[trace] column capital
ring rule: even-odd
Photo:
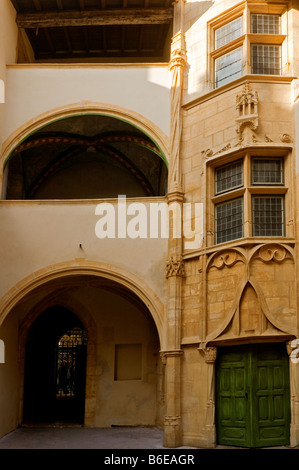
[[[180,67],[184,68],[186,66],[187,62],[187,57],[186,50],[181,48],[176,48],[178,49],[173,50],[171,54],[171,58],[169,64],[169,69],[171,70],[175,67]]]
[[[211,347],[213,346],[206,347],[206,345],[204,344],[200,344],[198,350],[204,354],[204,358],[206,363],[211,364],[215,363],[217,356],[217,347]]]
[[[169,277],[178,276],[182,277],[185,275],[184,266],[184,262],[182,256],[172,256],[167,260],[165,270],[165,275],[168,280]]]

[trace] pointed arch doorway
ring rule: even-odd
[[[67,309],[58,305],[45,310],[34,322],[28,334],[25,350],[24,402],[23,413],[23,424],[30,423],[51,423],[55,422],[77,424],[84,424],[86,369],[86,359],[87,337],[84,327],[76,315]]]

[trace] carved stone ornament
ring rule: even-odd
[[[212,261],[209,265],[209,269],[213,267],[219,270],[223,269],[225,267],[230,267],[234,266],[237,262],[244,262],[242,255],[237,251],[232,249],[224,252],[223,251],[218,254],[215,255]]]
[[[204,351],[205,358],[205,362],[208,363],[213,363],[216,361],[217,355],[217,347],[207,347]]]
[[[284,133],[281,137],[281,142],[286,143],[291,143],[292,141],[292,139],[290,135],[286,133]]]
[[[174,276],[182,276],[185,274],[184,269],[184,264],[183,260],[181,256],[175,256],[177,257],[171,256],[173,257],[170,257],[166,264],[165,272],[166,278],[168,278]]]
[[[209,158],[213,156],[213,150],[211,149],[206,149],[201,152],[201,153],[204,158]]]
[[[198,350],[204,354],[204,358],[206,363],[211,364],[215,363],[217,356],[217,347],[208,346],[208,348],[205,343],[201,343],[199,346]]]
[[[255,254],[254,258],[258,259],[264,262],[264,263],[275,262],[280,263],[286,260],[286,259],[290,259],[293,260],[293,258],[291,254],[283,245],[275,244],[268,244],[263,246],[255,253]]]
[[[239,134],[241,134],[244,128],[248,127],[252,130],[257,129],[258,125],[258,96],[257,92],[252,92],[249,83],[245,83],[245,84],[241,93],[237,95],[236,100],[236,110],[237,114],[236,121],[237,126],[236,131]]]
[[[299,361],[299,339],[295,339],[288,342],[287,341],[287,346],[286,344],[288,354],[292,363],[297,364]]]
[[[187,59],[186,50],[184,49],[175,49],[171,54],[171,58],[169,64],[169,69],[171,70],[175,67],[185,67],[187,63]]]

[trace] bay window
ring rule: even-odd
[[[281,4],[267,4],[267,13],[262,12],[266,9],[257,3],[251,4],[245,2],[209,23],[210,37],[210,61],[211,79],[215,89],[247,74],[272,75],[281,75],[283,55],[282,46],[286,37],[285,31],[286,27],[282,21],[285,5]]]

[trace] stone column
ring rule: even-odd
[[[180,160],[180,151],[182,128],[182,108],[181,110],[183,95],[184,79],[185,67],[187,62],[186,58],[185,37],[183,30],[184,12],[184,0],[178,0],[174,2],[174,35],[172,39],[171,50],[171,59],[169,64],[169,68],[171,72],[171,104],[170,127],[171,153],[169,165],[169,193],[176,192],[182,192],[182,180]]]
[[[180,394],[181,384],[181,359],[182,355],[181,344],[181,313],[182,279],[184,272],[183,260],[182,256],[183,250],[182,240],[183,232],[183,189],[180,158],[180,154],[182,127],[182,105],[184,74],[186,62],[185,39],[183,30],[184,0],[175,0],[174,5],[174,20],[173,35],[171,47],[171,58],[169,66],[171,73],[171,126],[170,131],[171,151],[169,165],[168,194],[168,202],[170,209],[175,208],[177,212],[170,211],[168,260],[166,264],[166,274],[168,295],[167,316],[167,350],[163,352],[165,364],[165,408],[164,431],[164,447],[176,447],[182,445],[181,406],[181,398]]]
[[[207,441],[207,447],[212,448],[216,446],[216,437],[215,414],[215,363],[217,355],[217,347],[208,347],[203,349],[205,361],[208,367],[207,374],[208,379],[207,380],[207,397],[205,425],[204,435]]]
[[[299,445],[299,339],[295,339],[287,343],[287,351],[289,355],[289,364],[290,386],[291,413],[290,436],[290,443],[291,447]]]
[[[164,447],[177,447],[182,445],[181,408],[181,396],[180,392],[181,386],[181,357],[183,353],[181,349],[181,290],[182,278],[184,271],[182,257],[176,256],[172,256],[168,261],[166,265],[166,276],[168,284],[168,299],[167,322],[167,351],[163,352],[165,364],[165,407],[164,430]]]

